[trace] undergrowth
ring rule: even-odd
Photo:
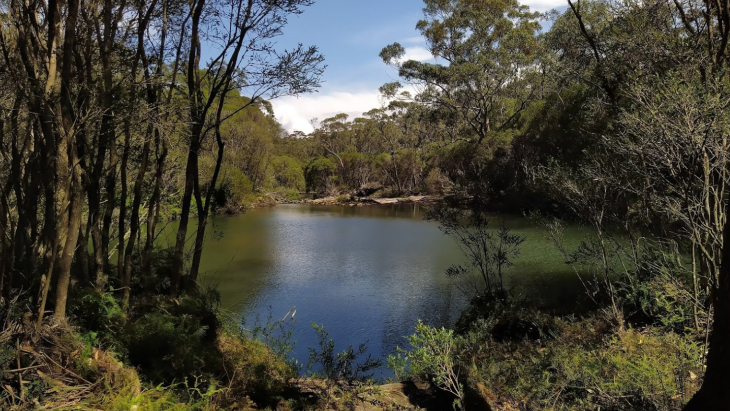
[[[622,411],[654,410],[659,411],[680,410],[699,387],[702,375],[703,343],[700,335],[690,333],[679,334],[661,327],[631,327],[620,329],[613,324],[609,314],[599,310],[582,318],[552,316],[524,304],[510,304],[503,301],[490,303],[477,299],[462,317],[457,333],[443,329],[438,329],[419,323],[414,334],[408,338],[410,347],[388,357],[388,364],[399,378],[424,379],[455,396],[455,405],[461,405],[464,397],[505,410]]]

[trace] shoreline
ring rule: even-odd
[[[342,196],[331,196],[315,199],[306,199],[294,201],[277,201],[276,204],[300,204],[324,206],[335,206],[352,207],[371,206],[401,204],[430,203],[443,201],[445,197],[437,195],[410,195],[412,196],[375,198],[367,197],[351,197],[343,202]]]

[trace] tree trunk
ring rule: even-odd
[[[77,264],[80,274],[80,279],[82,284],[87,285],[91,283],[90,276],[90,265],[88,249],[88,244],[89,240],[88,235],[88,219],[86,225],[83,224],[83,217],[80,225],[78,239],[78,247],[76,247],[76,258]]]
[[[130,228],[130,237],[126,246],[126,250],[124,258],[123,297],[122,309],[126,312],[129,306],[131,279],[132,259],[135,242],[140,225],[140,210],[142,195],[142,187],[146,172],[150,148],[150,139],[152,132],[152,125],[150,124],[146,133],[138,173],[135,181],[133,202],[131,211]]]
[[[109,247],[111,236],[111,229],[113,216],[113,212],[116,207],[116,199],[115,195],[116,183],[116,171],[118,163],[117,150],[115,143],[115,137],[111,137],[112,141],[109,147],[109,169],[106,176],[105,187],[106,185],[106,204],[102,223],[101,238],[101,247],[103,262],[103,269],[105,273],[109,272]]]
[[[150,267],[151,254],[154,247],[154,243],[156,226],[159,215],[161,204],[161,189],[162,179],[164,172],[164,167],[167,156],[168,150],[166,142],[161,138],[159,129],[155,129],[155,139],[157,150],[160,151],[158,155],[153,193],[150,199],[147,220],[147,233],[145,245],[142,257],[142,269],[146,272]]]
[[[198,130],[197,134],[193,133],[191,137],[191,143],[186,166],[185,181],[180,220],[176,237],[172,272],[171,291],[172,295],[176,295],[180,289],[182,281],[182,275],[184,259],[184,251],[190,214],[193,187],[198,176],[198,153],[199,147],[196,139],[200,134],[203,125],[196,125],[192,128]]]
[[[60,320],[65,318],[66,305],[71,275],[71,266],[76,249],[79,231],[81,227],[82,208],[83,198],[83,191],[80,185],[80,177],[73,194],[73,198],[70,205],[69,224],[65,242],[59,263],[59,276],[56,289],[56,298],[54,310],[54,319]]]
[[[222,139],[220,131],[220,118],[223,105],[221,101],[219,105],[217,117],[216,138],[218,150],[214,172],[211,181],[208,186],[205,203],[199,217],[199,221],[190,273],[190,282],[193,283],[197,281],[204,243],[206,229],[211,202],[213,192],[214,192],[223,159],[225,145]],[[196,195],[200,203],[199,195],[199,191]]]
[[[121,281],[124,275],[124,251],[126,228],[126,216],[127,208],[126,204],[128,192],[127,183],[127,165],[130,153],[131,135],[131,131],[128,122],[125,127],[125,135],[123,152],[120,167],[120,173],[121,187],[119,221],[118,226],[119,228],[117,250],[117,278]]]
[[[706,362],[706,370],[702,386],[685,407],[683,411],[725,411],[730,410],[730,220],[726,220],[723,229],[723,237],[722,260],[719,268],[718,285],[712,289],[713,312],[713,323]]]

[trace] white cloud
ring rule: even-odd
[[[403,44],[420,44],[425,43],[424,37],[420,36],[413,36],[404,39],[400,41]]]
[[[424,61],[434,59],[433,55],[424,47],[418,46],[413,47],[406,47],[404,56],[401,61],[415,60],[418,61]]]
[[[346,113],[351,116],[359,116],[364,112],[380,106],[378,90],[354,92],[338,91],[312,94],[298,97],[283,97],[272,101],[275,115],[277,119],[288,132],[299,131],[307,133],[312,132],[314,128],[310,122],[314,118],[320,121],[340,113]]]
[[[567,0],[521,0],[520,3],[529,6],[532,11],[538,11],[543,12],[548,11],[555,8],[566,6],[568,5]]]
[[[310,133],[315,129],[310,120],[316,118],[318,122],[340,113],[345,113],[353,117],[362,115],[362,113],[381,106],[380,96],[376,85],[369,91],[370,85],[360,81],[358,85],[359,91],[343,91],[349,81],[357,82],[356,75],[350,73],[346,82],[338,81],[338,91],[328,91],[295,97],[283,97],[272,101],[276,118],[288,132],[299,131]],[[437,62],[425,46],[425,41],[422,36],[414,36],[399,39],[405,48],[405,54],[402,61],[410,60],[423,61],[433,60]],[[349,38],[350,42],[367,44],[371,43],[386,44],[388,39],[393,39],[394,27],[372,29]],[[522,4],[529,6],[531,10],[544,12],[554,8],[567,6],[567,0],[521,0]],[[383,66],[379,61],[369,68],[375,70],[381,70]],[[390,75],[389,79],[385,77],[382,82],[397,80],[397,75]],[[415,95],[417,91],[412,87],[406,86],[406,90]]]

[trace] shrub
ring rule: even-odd
[[[298,192],[304,190],[306,187],[303,165],[298,160],[292,157],[284,155],[285,156],[276,156],[272,158],[270,165],[274,182],[274,186],[279,187],[283,187],[295,190]]]
[[[498,298],[494,296],[487,295],[475,297],[471,300],[469,306],[463,311],[454,328],[458,334],[465,334],[478,327],[483,333],[488,333],[490,338],[498,342],[553,339],[560,331],[560,326],[557,318],[536,309],[525,301],[511,301],[505,298]]]
[[[302,199],[302,197],[299,191],[300,190],[292,189],[285,189],[283,192],[283,197],[288,201],[298,201]]]
[[[341,153],[339,155],[341,163],[338,167],[341,180],[348,188],[356,189],[369,182],[370,179],[373,174],[373,169],[372,160],[365,154],[354,152],[350,152],[348,153]]]
[[[68,315],[74,324],[89,335],[93,334],[98,343],[94,346],[100,345],[109,348],[118,348],[118,340],[125,321],[124,313],[112,293],[100,293],[92,288],[83,288],[74,291],[70,297],[68,307]]]
[[[419,321],[416,326],[415,333],[407,338],[411,348],[408,352],[401,350],[397,354],[389,356],[387,361],[390,367],[396,371],[396,375],[404,375],[406,367],[410,367],[409,372],[411,376],[425,378],[433,382],[438,388],[455,396],[454,407],[462,407],[464,396],[464,388],[460,380],[461,368],[460,358],[462,341],[460,337],[456,336],[453,331],[442,328],[436,328],[428,326]]]
[[[457,244],[464,255],[469,261],[469,265],[455,265],[446,270],[446,274],[453,279],[466,279],[474,289],[472,291],[478,296],[495,296],[499,298],[504,298],[504,277],[508,268],[514,265],[513,260],[520,255],[520,248],[525,238],[519,235],[512,234],[503,221],[499,229],[489,229],[490,217],[482,211],[476,210],[468,211],[461,209],[440,205],[428,210],[427,219],[437,221],[442,232],[452,238]],[[478,275],[483,284],[479,286],[474,283],[471,276],[472,271]]]
[[[312,323],[312,326],[317,334],[319,349],[309,348],[310,356],[308,367],[310,371],[317,365],[320,369],[320,374],[325,378],[331,382],[342,380],[347,382],[362,381],[372,378],[372,374],[367,374],[368,372],[381,366],[382,362],[369,355],[362,361],[358,363],[358,359],[367,352],[367,347],[366,343],[360,344],[356,350],[351,345],[345,350],[339,353],[335,353],[335,344],[326,331],[323,326]]]
[[[551,340],[498,343],[492,339],[489,327],[475,327],[464,337],[466,357],[464,364],[474,364],[469,370],[468,380],[472,386],[486,387],[491,394],[500,399],[527,409],[598,410],[679,410],[697,388],[699,383],[701,348],[690,340],[672,333],[662,334],[632,330],[610,333],[609,320],[596,317],[588,320],[561,322],[558,334]]]
[[[164,295],[169,293],[172,275],[172,270],[174,255],[174,247],[168,248],[156,248],[152,250],[149,269],[142,269],[139,259],[140,255],[136,251],[133,255],[134,262],[132,266],[133,270],[131,278],[132,296],[137,300],[136,304],[143,306],[146,298],[157,295]],[[146,307],[134,307],[143,309]]]
[[[426,191],[430,194],[443,195],[446,193],[451,184],[451,183],[447,176],[438,168],[432,168],[427,175],[424,182],[426,187]]]
[[[214,195],[214,208],[231,207],[241,207],[253,201],[253,197],[254,187],[252,182],[239,168],[228,165],[222,165],[219,178]]]
[[[671,247],[646,241],[641,245],[642,256],[637,268],[616,284],[617,292],[628,321],[635,325],[658,327],[663,330],[679,333],[696,333],[701,330],[702,320],[708,317],[705,301],[709,301],[705,287],[697,287],[696,294],[692,287],[684,284],[693,284],[692,272],[681,264],[682,257],[673,243]]]
[[[335,164],[330,160],[324,157],[319,157],[312,160],[306,167],[304,171],[306,183],[306,188],[307,192],[314,192],[320,194],[326,192],[329,186],[336,168]]]
[[[249,396],[259,404],[281,396],[289,387],[289,381],[297,375],[297,368],[275,352],[263,341],[227,331],[221,333],[217,339],[216,344],[222,356],[222,360],[226,370],[230,370],[228,385],[232,390],[226,394],[229,401],[235,401],[239,402]]]
[[[171,384],[182,376],[200,375],[215,370],[215,364],[220,364],[219,355],[213,346],[220,324],[218,317],[219,294],[213,289],[192,288],[177,301],[157,300],[155,308],[127,325],[124,336],[129,360],[154,381]]]

